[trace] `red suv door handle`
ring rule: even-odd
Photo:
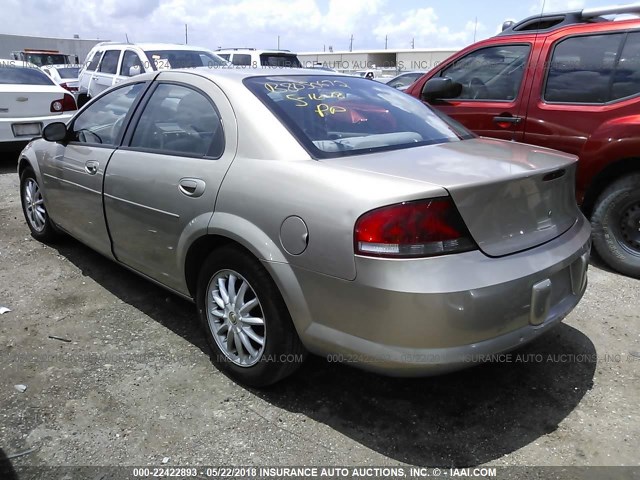
[[[497,116],[493,118],[494,123],[501,123],[518,124],[522,121],[522,117],[514,116]]]

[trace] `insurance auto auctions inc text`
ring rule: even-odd
[[[405,467],[260,467],[258,473],[261,478],[378,478],[420,478],[449,477],[474,477],[481,478],[496,477],[496,468],[483,467],[473,468],[451,468]]]

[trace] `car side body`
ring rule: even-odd
[[[164,69],[200,66],[215,68],[226,66],[226,62],[209,50],[201,47],[186,45],[158,43],[133,43],[101,42],[94,46],[88,54],[79,73],[78,84],[78,102],[81,107],[89,99],[99,94],[109,88],[133,76],[152,71]],[[200,55],[204,58],[198,63],[194,63],[192,59],[188,59],[189,64],[185,65],[183,59],[178,59],[181,64],[172,65],[170,57],[178,57],[182,55]]]
[[[549,150],[496,140],[474,138],[399,149],[365,150],[359,155],[340,156],[327,147],[326,159],[316,159],[266,103],[248,90],[249,84],[273,88],[310,88],[323,82],[376,89],[422,109],[419,103],[385,85],[352,77],[302,70],[273,74],[260,70],[196,70],[155,72],[135,77],[94,99],[79,112],[78,119],[117,89],[139,89],[130,105],[118,113],[122,121],[111,145],[35,140],[20,154],[19,174],[33,169],[50,219],[58,227],[109,258],[190,300],[198,298],[200,269],[212,252],[231,246],[242,250],[261,264],[279,290],[298,337],[307,350],[372,370],[395,375],[420,375],[440,373],[472,365],[484,356],[517,348],[557,325],[584,295],[590,244],[590,226],[574,202],[575,157]],[[408,206],[426,199],[453,200],[475,244],[459,252],[419,258],[358,254],[353,232],[365,214],[390,205]],[[179,141],[171,138],[181,119],[155,124],[153,134],[137,128],[155,91],[177,86],[188,88],[212,102],[223,127],[212,134],[222,146],[202,154],[175,154],[132,146],[139,134],[155,141],[159,130],[175,149]],[[376,122],[385,111],[355,109],[346,117],[353,126]],[[193,130],[202,131],[197,124],[203,102],[192,103]],[[296,113],[309,113],[316,122],[319,113],[300,109],[288,99],[287,108]],[[333,141],[331,148],[357,141],[349,137]],[[162,106],[180,113],[167,101]]]
[[[71,118],[76,109],[76,104],[73,97],[69,92],[58,85],[35,65],[18,60],[0,59],[0,149],[17,151],[22,148],[33,138],[41,135],[42,129],[52,122],[65,122]]]
[[[637,4],[607,8],[551,13],[530,17],[509,27],[497,35],[469,46],[435,67],[407,89],[406,93],[422,99],[479,135],[553,148],[579,156],[576,189],[577,201],[592,222],[596,249],[607,263],[618,271],[640,278],[640,193],[632,201],[623,200],[640,187],[640,137],[637,133],[640,125],[640,67],[638,61],[640,49],[640,22],[639,18],[615,21],[608,20],[615,13],[639,13]],[[439,87],[437,83],[448,78],[462,87],[458,89],[434,94],[424,90]]]

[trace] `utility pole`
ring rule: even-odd
[[[411,48],[414,49],[415,49],[415,38],[412,38],[411,44]]]
[[[353,40],[354,38],[352,33],[350,39],[350,45],[349,50],[351,53],[353,46]]]
[[[188,27],[186,23],[185,24],[185,45],[188,44]]]
[[[385,50],[387,50],[388,44],[388,35],[385,35]]]
[[[277,38],[277,50],[280,50],[280,35],[278,35]]]

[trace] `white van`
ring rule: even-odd
[[[253,48],[226,48],[224,49],[218,49],[214,52],[224,59],[227,60],[237,67],[256,68],[260,67],[271,68],[303,68],[296,54],[286,50],[260,50]]]
[[[211,51],[200,47],[185,45],[150,43],[133,44],[129,43],[103,42],[93,47],[87,56],[79,75],[78,84],[78,105],[81,106],[94,96],[126,78],[150,71],[166,69],[204,67],[214,68],[227,67],[229,63]]]

